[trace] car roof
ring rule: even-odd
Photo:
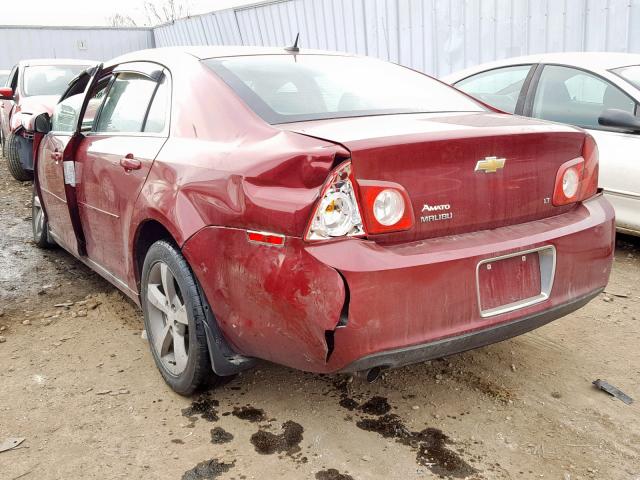
[[[125,54],[115,58],[105,63],[105,67],[116,65],[120,63],[138,61],[148,61],[157,62],[169,66],[171,64],[188,58],[200,60],[212,58],[217,58],[241,56],[274,55],[289,55],[294,54],[283,47],[230,46],[180,46],[176,47],[164,47],[137,51]],[[351,56],[355,56],[347,53],[321,50],[300,48],[299,55],[311,54],[320,55]]]
[[[21,67],[32,66],[42,66],[65,65],[87,65],[87,66],[96,64],[99,62],[92,60],[68,59],[49,59],[43,58],[41,59],[32,59],[22,60],[18,63]]]
[[[631,65],[640,65],[640,54],[612,52],[559,52],[555,53],[537,54],[532,55],[516,57],[485,63],[444,76],[442,80],[448,83],[452,83],[479,72],[496,68],[512,65],[518,65],[534,63],[555,63],[600,72]]]

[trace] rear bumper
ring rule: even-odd
[[[511,337],[532,329],[580,307],[607,285],[613,257],[615,229],[613,209],[601,194],[563,214],[534,222],[466,234],[395,245],[385,245],[358,239],[312,244],[288,236],[283,247],[274,247],[247,242],[247,231],[209,226],[196,234],[183,246],[183,251],[199,280],[225,337],[235,351],[299,369],[323,373],[364,369],[377,365],[396,366],[454,353]],[[477,270],[479,265],[488,259],[539,249],[555,251],[553,286],[543,300],[519,308],[484,316],[480,309]]]
[[[601,288],[595,291],[559,306],[510,322],[498,324],[484,329],[420,345],[416,345],[380,352],[363,357],[343,368],[342,372],[355,372],[378,367],[395,368],[455,354],[506,340],[523,334],[564,316],[582,307],[602,292],[605,289]]]

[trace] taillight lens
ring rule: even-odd
[[[414,220],[410,199],[405,189],[400,185],[393,182],[366,180],[358,180],[358,191],[361,202],[365,227],[368,234],[379,234],[407,230],[412,227]]]
[[[562,179],[562,189],[564,197],[568,199],[573,199],[577,195],[580,184],[580,179],[582,167],[581,164],[579,169],[576,165],[576,167],[572,167],[565,170]]]
[[[403,216],[405,208],[404,200],[402,196],[397,190],[389,189],[383,189],[375,198],[373,204],[373,213],[376,220],[381,224],[385,226],[390,226],[396,224]]]
[[[557,173],[553,198],[553,205],[558,206],[564,205],[587,199],[591,197],[597,193],[598,175],[599,168],[598,161],[598,150],[594,138],[587,134],[583,147],[583,156],[569,161],[561,165]]]
[[[307,230],[306,240],[323,240],[338,237],[365,235],[364,229],[358,203],[356,197],[350,162],[345,162],[333,171],[323,189],[320,200]]]

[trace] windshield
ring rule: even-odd
[[[9,72],[5,73],[4,72],[0,72],[0,87],[6,86],[6,83],[9,76]]]
[[[60,96],[65,91],[70,81],[82,71],[89,67],[89,65],[84,66],[82,65],[39,65],[25,67],[23,82],[23,92],[25,96],[54,95]]]
[[[456,90],[420,73],[390,63],[372,59],[355,57],[322,55],[263,55],[208,59],[203,62],[216,73],[260,116],[267,122],[272,124],[333,118],[391,114],[463,111],[486,111],[481,105]]]
[[[635,87],[640,89],[640,65],[635,65],[611,70],[615,73],[626,80],[630,83]]]

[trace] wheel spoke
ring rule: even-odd
[[[171,305],[174,305],[176,300],[176,293],[175,289],[174,278],[169,268],[165,263],[161,263],[160,266],[161,280],[163,289],[166,297]]]
[[[188,360],[188,354],[185,347],[185,338],[177,329],[173,329],[173,346],[175,365],[177,371],[183,371],[186,367]]]
[[[173,336],[171,330],[171,324],[165,325],[160,334],[155,340],[156,349],[160,357],[164,357],[168,353],[171,346],[173,342]]]
[[[159,284],[149,284],[147,290],[147,296],[149,303],[162,312],[168,315],[170,313],[170,309],[167,304],[168,298],[159,290]]]
[[[180,324],[187,326],[188,326],[188,317],[185,305],[180,305],[174,313],[174,317],[176,321]]]

